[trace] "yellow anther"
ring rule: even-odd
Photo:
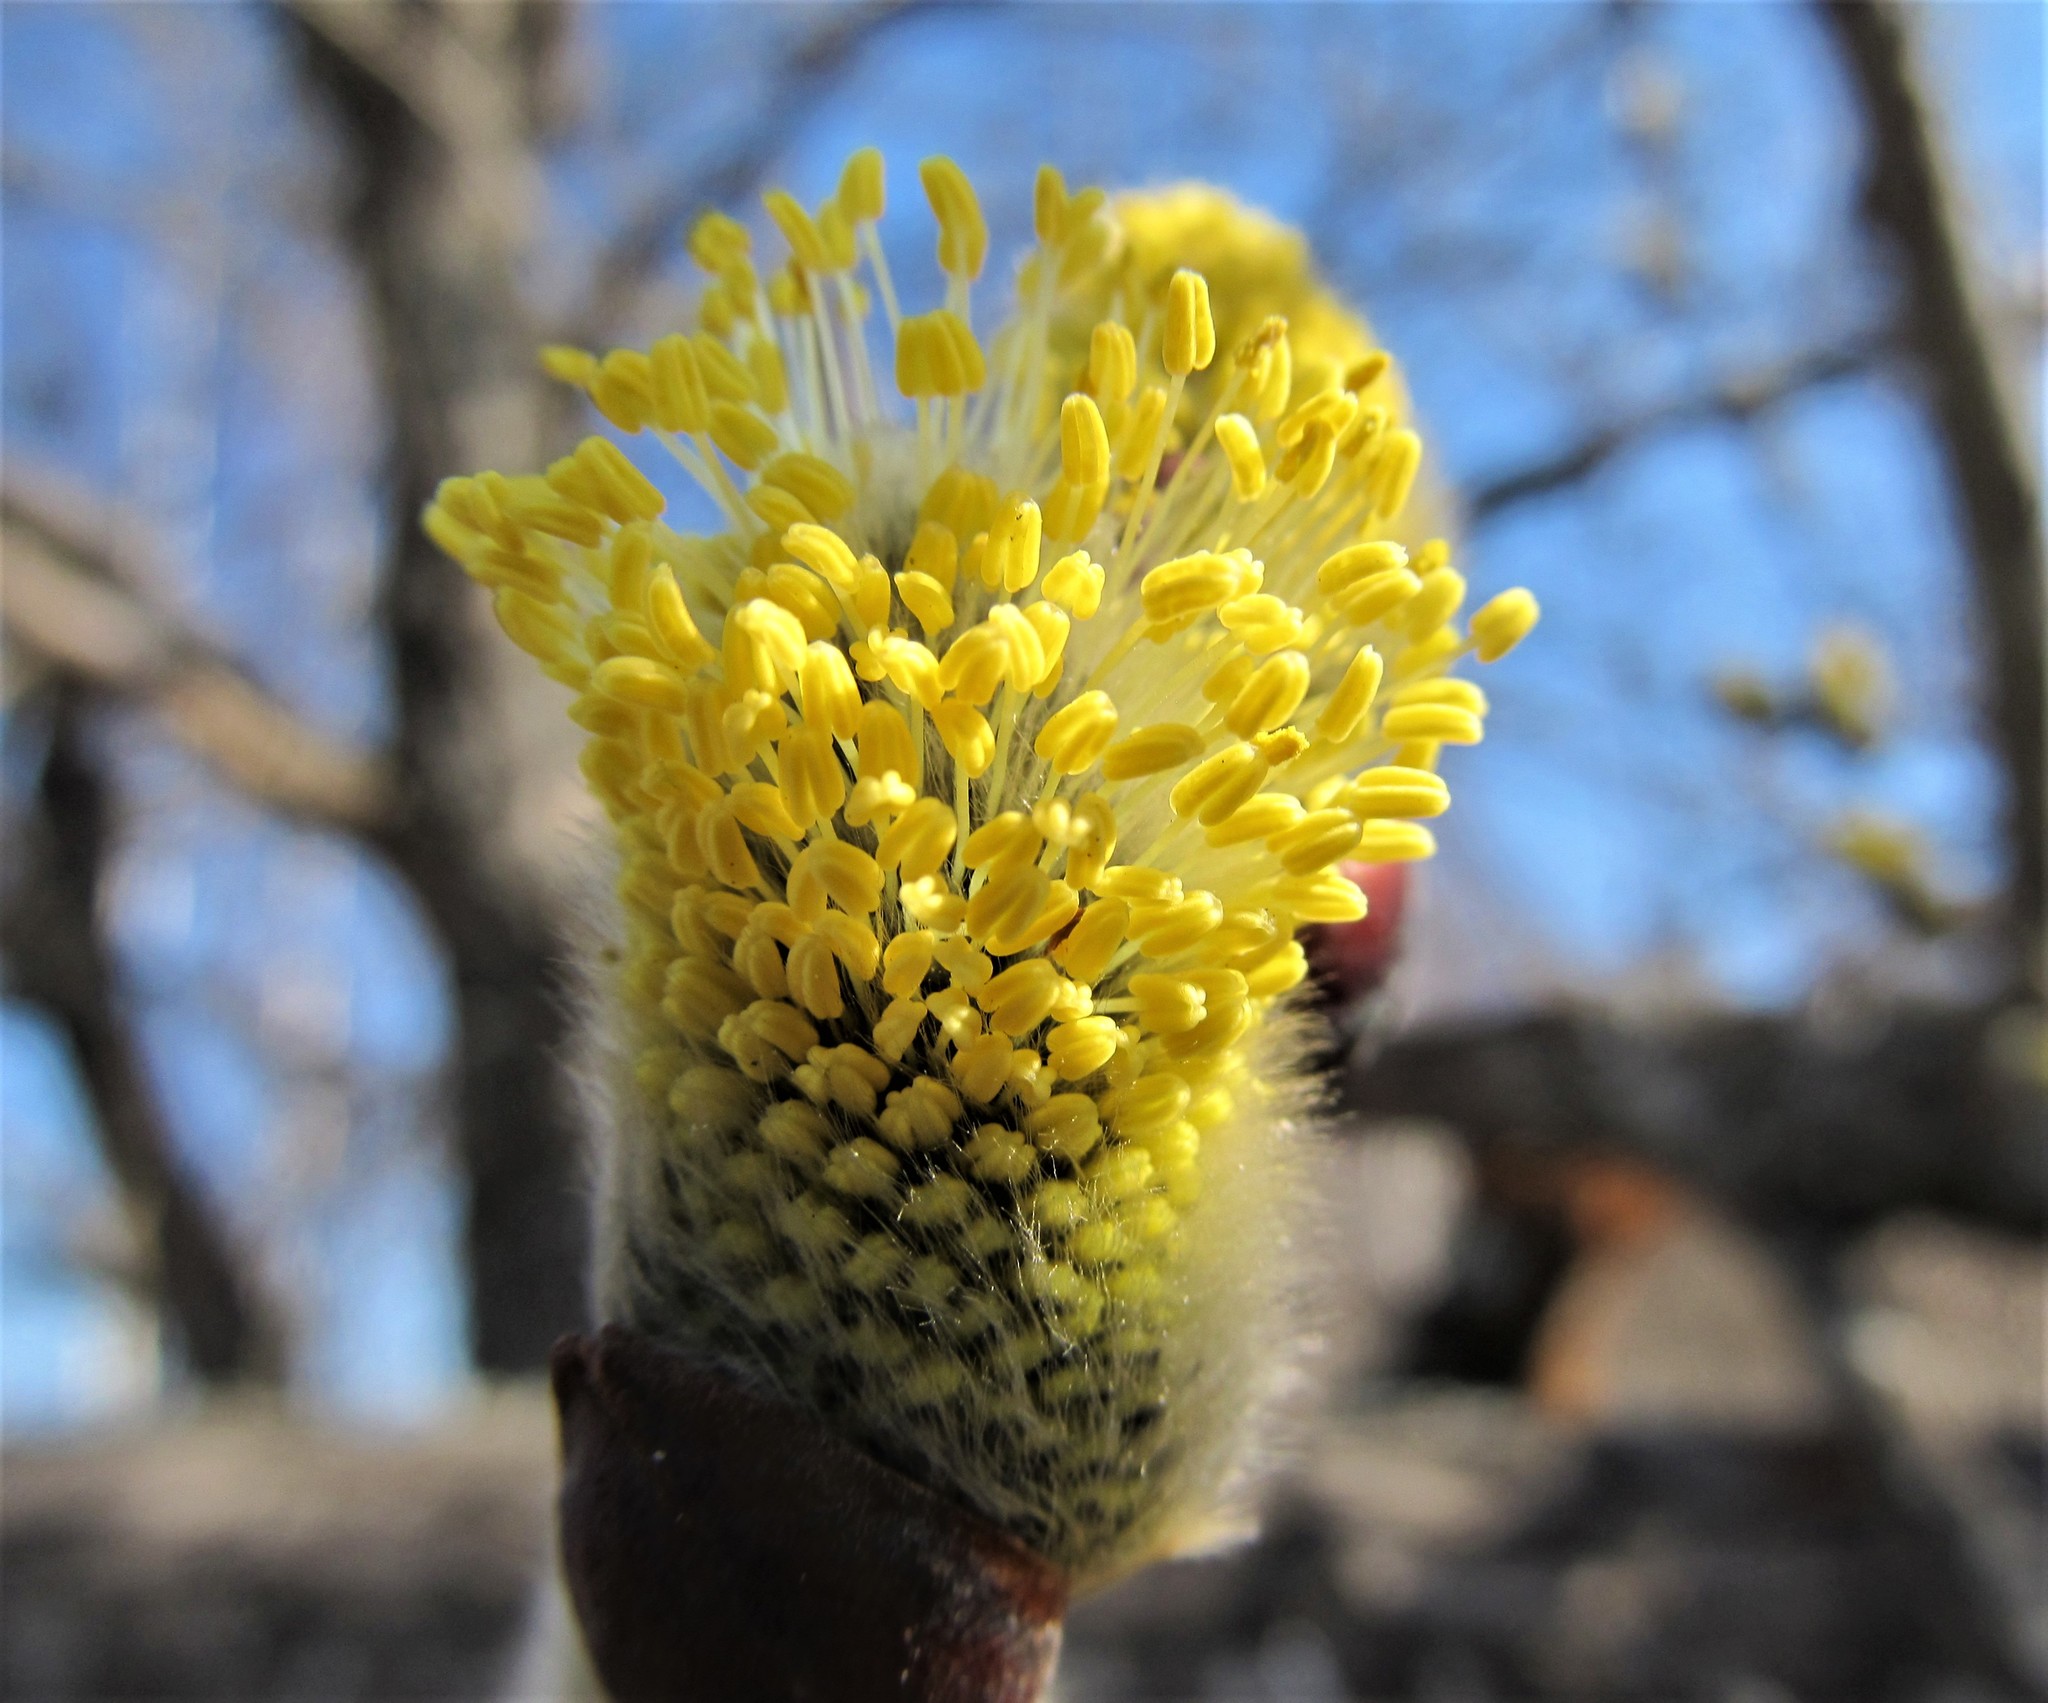
[[[688,704],[687,683],[683,676],[659,662],[637,656],[616,656],[599,663],[593,672],[592,683],[596,690],[621,703],[680,715]]]
[[[1075,539],[1085,536],[1096,522],[1107,494],[1107,485],[1077,486],[1063,476],[1054,482],[1044,505],[1045,529],[1048,536],[1058,539]]]
[[[987,717],[973,705],[956,698],[943,700],[932,712],[934,724],[948,753],[970,779],[979,778],[991,765],[995,749],[995,736]]]
[[[1040,683],[1048,666],[1044,641],[1037,626],[1013,603],[1000,603],[991,610],[984,624],[996,632],[1004,648],[1007,681],[1017,691],[1030,691]]]
[[[1038,830],[1029,817],[1018,811],[1006,811],[987,822],[970,835],[963,850],[963,862],[971,869],[1007,867],[1032,862],[1039,856],[1043,843]]]
[[[884,829],[907,810],[920,796],[896,772],[891,772],[857,781],[845,804],[844,813],[847,824],[852,827],[874,826],[879,830]]]
[[[771,534],[779,534],[791,525],[809,523],[815,518],[807,507],[791,493],[773,485],[758,483],[745,493],[744,500],[748,508],[765,522]]]
[[[986,258],[988,232],[975,191],[963,170],[947,156],[933,156],[921,162],[918,174],[940,228],[938,262],[947,274],[971,281],[980,275]]]
[[[1253,656],[1259,656],[1299,642],[1305,627],[1303,613],[1272,594],[1258,593],[1233,599],[1219,607],[1218,617],[1223,626],[1235,636]]]
[[[655,417],[654,387],[650,363],[646,357],[635,351],[617,350],[604,357],[589,388],[591,399],[608,420],[625,431],[638,432]]]
[[[711,400],[745,404],[755,400],[751,377],[743,364],[718,337],[700,333],[693,337],[692,345]]]
[[[1349,546],[1334,553],[1322,563],[1317,572],[1317,588],[1330,597],[1339,597],[1361,583],[1393,570],[1407,568],[1409,564],[1407,551],[1400,545],[1387,540]]]
[[[1432,857],[1436,850],[1436,841],[1430,830],[1415,821],[1377,820],[1364,824],[1354,856],[1363,861],[1374,863],[1415,861]]]
[[[852,611],[862,628],[870,630],[886,626],[890,611],[890,582],[885,570],[871,557],[863,557],[857,569],[851,599]]]
[[[836,520],[852,506],[855,496],[854,486],[839,469],[817,456],[800,452],[789,452],[775,457],[761,471],[760,482],[789,491],[817,518],[824,521]]]
[[[1058,773],[1068,776],[1083,773],[1101,757],[1116,729],[1118,714],[1113,700],[1104,691],[1088,691],[1048,719],[1034,743],[1033,752],[1048,761]]]
[[[1188,1082],[1177,1074],[1163,1072],[1141,1077],[1135,1082],[1104,1097],[1099,1103],[1115,1134],[1135,1139],[1168,1127],[1182,1118],[1192,1097]]]
[[[1043,522],[1037,503],[1021,496],[1011,502],[991,532],[981,572],[983,583],[992,589],[998,586],[1013,594],[1029,587],[1038,574]]]
[[[1034,183],[1033,208],[1034,233],[1040,243],[1049,247],[1058,243],[1063,236],[1069,204],[1069,199],[1063,175],[1054,167],[1047,164],[1039,166]]]
[[[1080,619],[1091,619],[1098,609],[1105,578],[1104,570],[1082,550],[1060,558],[1046,574],[1041,588],[1045,598]]]
[[[1470,631],[1476,654],[1481,662],[1493,662],[1511,651],[1536,625],[1541,611],[1536,600],[1526,589],[1516,588],[1499,594],[1476,611],[1470,620]]]
[[[935,522],[951,529],[957,539],[963,543],[975,533],[986,529],[994,517],[998,495],[993,479],[955,466],[939,476],[932,484],[919,508],[919,520]]]
[[[956,1050],[950,1065],[952,1079],[967,1100],[981,1105],[992,1101],[1008,1079],[1012,1049],[1006,1037],[996,1034],[983,1034]]]
[[[1317,723],[1316,734],[1319,739],[1339,744],[1351,738],[1370,708],[1383,676],[1384,664],[1379,653],[1369,645],[1360,647],[1328,701]]]
[[[493,599],[493,608],[501,626],[520,648],[545,661],[575,657],[583,647],[576,626],[562,610],[518,591],[508,589],[497,592]]]
[[[1118,1030],[1113,1020],[1104,1016],[1090,1016],[1056,1026],[1047,1036],[1047,1059],[1055,1078],[1068,1081],[1082,1080],[1107,1065],[1117,1052]]]
[[[1350,625],[1367,626],[1383,619],[1417,595],[1421,588],[1421,580],[1405,567],[1368,576],[1352,585],[1334,600],[1337,614]]]
[[[937,584],[950,595],[955,590],[958,561],[958,543],[950,528],[939,522],[927,520],[920,523],[905,558],[905,572],[921,575]]]
[[[832,270],[824,243],[812,218],[795,198],[785,191],[777,189],[766,192],[762,198],[765,209],[788,245],[797,263],[813,271]]]
[[[1364,893],[1351,881],[1331,870],[1308,876],[1285,876],[1272,883],[1275,903],[1305,923],[1334,923],[1357,921],[1366,914],[1367,902]]]
[[[1170,793],[1170,804],[1177,817],[1195,817],[1206,827],[1224,820],[1258,792],[1269,772],[1269,765],[1249,743],[1237,742],[1204,760],[1179,781]]]
[[[1013,1036],[1025,1035],[1045,1019],[1058,1001],[1063,982],[1056,968],[1045,958],[1026,959],[993,977],[974,993],[975,1003],[988,1013],[992,1028]]]
[[[1130,406],[1117,436],[1115,470],[1119,476],[1129,480],[1141,479],[1151,463],[1152,454],[1166,421],[1168,397],[1164,388],[1148,385]]]
[[[745,828],[757,833],[790,839],[798,838],[803,830],[792,817],[778,787],[773,783],[747,782],[735,785],[730,792],[734,811]]]
[[[885,702],[871,699],[863,704],[858,717],[856,770],[858,778],[867,778],[893,771],[902,776],[915,773],[916,750],[907,725],[901,713]]]
[[[1240,502],[1252,501],[1263,493],[1267,483],[1267,468],[1255,426],[1242,414],[1226,413],[1217,419],[1214,429],[1216,438],[1230,470],[1233,497]]]
[[[815,229],[825,258],[824,270],[837,274],[851,272],[858,263],[858,251],[854,224],[834,199],[828,199],[819,206],[814,216]]]
[[[1183,268],[1172,275],[1168,290],[1165,325],[1161,349],[1162,363],[1170,376],[1181,377],[1208,367],[1214,357],[1215,335],[1206,280],[1197,272]]]
[[[1139,1020],[1148,1029],[1156,1033],[1176,1033],[1191,1029],[1207,1015],[1205,994],[1201,988],[1189,980],[1162,974],[1139,974],[1130,977],[1129,990],[1137,1003]]]
[[[1385,520],[1399,515],[1412,489],[1421,464],[1422,446],[1420,438],[1412,430],[1398,429],[1389,433],[1374,457],[1369,478],[1369,485],[1375,513]]]
[[[1200,756],[1206,741],[1194,727],[1179,723],[1161,723],[1142,728],[1109,746],[1102,755],[1103,778],[1114,781],[1130,780],[1179,766]]]
[[[1022,613],[1037,637],[1043,661],[1034,690],[1040,697],[1047,696],[1058,682],[1066,644],[1071,632],[1071,621],[1065,612],[1048,601],[1041,600],[1028,605]]]
[[[949,588],[928,574],[906,571],[895,575],[896,591],[906,607],[917,620],[928,637],[935,636],[951,625],[956,616]]]
[[[922,1000],[899,996],[888,1005],[874,1026],[873,1039],[877,1050],[891,1062],[900,1062],[929,1014]]]
[[[1033,1148],[1013,1131],[996,1124],[979,1126],[963,1152],[974,1175],[983,1181],[1014,1186],[1029,1180],[1036,1173],[1038,1161]]]
[[[859,564],[850,547],[838,534],[821,525],[800,525],[789,528],[783,536],[782,545],[801,562],[816,572],[841,596],[851,598],[859,579]]]
[[[768,568],[760,593],[798,617],[809,642],[824,642],[837,630],[840,616],[839,606],[830,590],[818,576],[793,563],[779,562]],[[736,585],[735,596],[742,595]]]
[[[1180,879],[1147,865],[1122,865],[1104,871],[1095,885],[1098,892],[1108,897],[1121,898],[1136,904],[1159,904],[1177,902],[1184,893]]]
[[[1060,411],[1060,441],[1062,477],[1077,486],[1088,488],[1106,484],[1110,474],[1110,449],[1106,429],[1096,403],[1084,394],[1074,393],[1065,398]]]
[[[717,402],[712,407],[709,431],[713,442],[736,466],[750,471],[758,467],[774,453],[779,441],[774,428],[751,409],[731,402]]]
[[[748,348],[746,362],[758,405],[767,415],[779,415],[788,408],[787,381],[780,354],[774,343],[765,338],[757,338]],[[827,515],[827,511],[813,506],[813,513]]]
[[[934,394],[952,397],[963,396],[981,388],[986,381],[986,365],[980,346],[965,321],[950,310],[940,309],[926,316],[929,341],[927,355]]]
[[[689,613],[672,570],[664,563],[651,577],[647,597],[647,608],[650,624],[657,638],[684,673],[695,673],[717,654],[702,636]]]
[[[822,1178],[827,1186],[854,1198],[875,1199],[892,1197],[896,1194],[899,1160],[881,1143],[863,1136],[834,1149],[825,1162]]]
[[[861,703],[860,692],[844,653],[828,642],[816,641],[806,647],[798,674],[800,705],[806,724],[840,739],[852,739],[857,729]]]
[[[791,996],[813,1017],[822,1020],[838,1019],[845,1010],[837,960],[824,939],[818,935],[808,935],[789,950],[786,968],[787,982]]]
[[[1361,830],[1358,820],[1344,809],[1334,808],[1309,812],[1298,822],[1274,836],[1269,843],[1289,875],[1307,875],[1328,867],[1351,855],[1359,843]]]
[[[1013,955],[1048,940],[1071,921],[1079,910],[1079,896],[1063,878],[1048,881],[1038,905],[1021,920],[994,926],[987,938],[989,949],[1000,955]]]
[[[1453,569],[1442,566],[1422,576],[1419,593],[1403,607],[1402,615],[1404,628],[1411,639],[1422,639],[1451,619],[1462,604],[1466,587],[1464,578]]]
[[[711,212],[701,217],[693,228],[687,245],[692,258],[707,271],[717,274],[734,258],[747,255],[751,249],[751,237],[743,225],[725,213]]]
[[[898,935],[890,941],[883,954],[883,986],[885,991],[896,997],[914,996],[919,993],[933,963],[938,937],[929,930],[913,930]]]
[[[718,801],[706,807],[696,818],[696,835],[698,850],[708,868],[720,880],[733,887],[753,886],[760,878],[759,870],[746,843],[742,827],[731,800]]]
[[[1483,737],[1483,722],[1472,711],[1454,705],[1418,703],[1390,708],[1383,717],[1382,730],[1387,738],[1400,741],[1421,740],[1447,744],[1470,745],[1479,743]]]
[[[694,347],[689,338],[677,332],[655,341],[649,359],[655,422],[665,431],[695,434],[708,428],[711,402]]]
[[[828,911],[814,924],[819,940],[831,949],[831,954],[846,966],[846,972],[859,983],[874,978],[874,968],[881,960],[883,949],[879,940],[874,940],[874,931],[859,919],[836,911]]]
[[[906,399],[922,399],[938,394],[934,361],[935,344],[942,342],[925,316],[906,316],[898,326],[894,372],[898,390]]]
[[[1304,699],[1311,681],[1308,659],[1299,651],[1281,651],[1264,661],[1243,684],[1224,715],[1225,724],[1241,738],[1248,739],[1284,724]]]
[[[765,597],[751,599],[735,607],[726,618],[723,650],[727,683],[742,692],[758,690],[774,695],[794,690],[807,655],[807,641],[802,622],[788,610]]]
[[[599,366],[598,358],[588,351],[570,345],[549,345],[542,348],[539,355],[540,366],[553,378],[581,387],[588,387],[596,376]]]
[[[964,1110],[960,1099],[947,1085],[931,1077],[917,1077],[905,1087],[889,1092],[884,1110],[877,1121],[884,1135],[900,1148],[932,1148],[947,1141]]]
[[[1218,926],[1224,916],[1222,904],[1213,894],[1197,890],[1181,898],[1157,904],[1134,905],[1128,931],[1130,940],[1148,957],[1171,957],[1190,948]]]
[[[1366,770],[1340,791],[1337,802],[1359,818],[1427,818],[1442,814],[1450,805],[1449,791],[1442,779],[1429,771],[1398,765],[1389,765]]]
[[[1239,566],[1228,557],[1211,552],[1202,552],[1170,561],[1146,573],[1140,588],[1146,619],[1158,624],[1182,623],[1219,606],[1240,592],[1241,578]]]
[[[792,863],[786,887],[789,905],[805,920],[814,922],[823,912],[828,898],[851,914],[864,916],[873,913],[880,900],[883,873],[873,857],[846,841],[822,839],[804,848]]]
[[[1086,380],[1087,391],[1101,404],[1123,403],[1135,386],[1137,374],[1136,346],[1131,331],[1119,321],[1103,321],[1092,330]]]
[[[1002,631],[986,620],[956,635],[939,664],[941,687],[972,704],[985,704],[991,699],[1010,667],[1010,648]]]
[[[959,927],[965,916],[966,900],[950,890],[933,875],[905,882],[898,896],[906,914],[922,926],[938,930],[951,930]]]
[[[965,926],[976,939],[989,940],[1026,928],[1042,908],[1050,890],[1050,879],[1034,864],[998,864],[982,886],[969,899]]]
[[[1396,706],[1423,703],[1451,704],[1484,718],[1489,707],[1486,694],[1475,682],[1450,676],[1412,681],[1397,688],[1392,695],[1391,702]]]
[[[870,146],[859,149],[849,157],[840,177],[836,192],[837,204],[848,219],[858,222],[877,222],[884,214],[886,203],[886,182],[883,156],[878,148]]]

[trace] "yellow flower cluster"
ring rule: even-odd
[[[715,537],[671,531],[661,488],[607,437],[593,437],[542,475],[450,479],[426,515],[427,529],[491,594],[505,632],[574,693],[586,778],[617,829],[624,938],[606,995],[625,1070],[602,1205],[602,1307],[756,1375],[1089,1578],[1134,1560],[1231,1467],[1257,1390],[1285,1220],[1272,1207],[1299,1101],[1265,1020],[1305,975],[1300,927],[1359,918],[1366,901],[1339,865],[1429,856],[1441,748],[1480,739],[1487,699],[1450,666],[1506,653],[1537,619],[1527,592],[1503,592],[1458,624],[1467,588],[1440,539],[1406,548],[1394,532],[1422,458],[1391,363],[1313,281],[1299,239],[1208,190],[1113,201],[1041,171],[1015,312],[983,342],[972,309],[989,237],[973,186],[949,159],[921,166],[948,293],[932,312],[903,314],[874,229],[885,208],[882,159],[864,150],[821,206],[765,197],[789,258],[763,280],[744,227],[712,214],[689,242],[707,277],[697,329],[601,356],[555,348],[543,358],[623,433],[649,435],[723,511]],[[1203,272],[1166,263],[1174,245],[1204,256],[1238,299],[1215,306]],[[869,348],[877,300],[895,360],[887,383]]]

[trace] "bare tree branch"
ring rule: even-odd
[[[1897,259],[1902,289],[1899,335],[1922,369],[1939,444],[1971,556],[1980,635],[1989,667],[1987,730],[2005,768],[2011,871],[2008,904],[2015,927],[2019,980],[2040,998],[2048,989],[2048,701],[2040,502],[2031,457],[2000,391],[1991,337],[1972,294],[1968,251],[1945,175],[1934,119],[1916,67],[1907,16],[1896,0],[1821,0],[1817,13],[1834,40],[1866,128],[1864,218]]]
[[[0,589],[0,619],[10,640],[67,677],[152,712],[181,743],[255,800],[317,825],[373,836],[388,824],[392,800],[390,779],[379,760],[313,728],[218,648],[183,627],[173,615],[144,601],[141,575],[120,560],[118,541],[82,534],[60,495],[14,468],[0,489],[0,529],[8,569]]]
[[[1510,507],[1583,482],[1620,455],[1656,436],[1697,426],[1719,423],[1744,424],[1799,394],[1868,371],[1886,352],[1880,340],[1864,337],[1810,351],[1767,368],[1729,378],[1702,393],[1685,396],[1595,430],[1543,459],[1469,487],[1463,503],[1472,520],[1487,519]]]
[[[515,773],[505,748],[480,599],[420,531],[419,516],[440,477],[485,465],[534,465],[546,434],[545,396],[532,351],[540,340],[518,282],[537,216],[535,146],[560,35],[554,7],[365,3],[338,8],[301,6],[292,13],[304,84],[334,118],[348,177],[342,241],[361,279],[388,436],[388,539],[377,614],[391,658],[398,719],[392,748],[400,803],[384,848],[417,895],[450,958],[457,1008],[455,1135],[468,1190],[465,1234],[474,1358],[485,1371],[527,1371],[543,1365],[554,1338],[582,1324],[585,1244],[575,1103],[565,1066],[571,1020],[558,978],[569,948],[557,896],[507,849]],[[456,32],[501,96],[490,102],[435,101],[430,124],[419,101],[393,89],[394,64]],[[340,48],[332,31],[338,10],[352,43]]]
[[[10,878],[0,908],[0,942],[14,992],[47,1012],[66,1037],[93,1110],[97,1144],[147,1244],[154,1295],[170,1333],[197,1376],[208,1383],[280,1379],[285,1357],[280,1314],[183,1168],[121,1005],[117,973],[100,924],[100,888],[111,845],[107,785],[84,736],[79,689],[67,683],[55,688],[50,741],[32,813],[19,827],[9,856]]]

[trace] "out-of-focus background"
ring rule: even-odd
[[[4,116],[4,1252],[5,1692],[26,1698],[480,1696],[502,1666],[542,1534],[553,1441],[534,1369],[581,1313],[579,1186],[559,975],[588,827],[557,694],[510,655],[414,518],[443,473],[539,463],[589,424],[532,361],[539,342],[645,339],[690,311],[681,233],[708,206],[753,219],[770,182],[816,199],[863,142],[891,158],[890,261],[913,294],[936,278],[913,162],[950,151],[982,186],[1000,256],[1026,236],[1034,166],[1117,187],[1205,177],[1290,220],[1404,363],[1477,587],[1530,584],[1547,608],[1540,634],[1490,677],[1493,737],[1454,764],[1458,805],[1406,911],[1406,968],[1350,1013],[1320,1374],[1254,1545],[1150,1574],[1075,1616],[1066,1697],[1971,1703],[2039,1696],[2048,1680],[2042,1505],[2043,668],[2039,445],[2044,309],[2044,13],[2034,5],[608,5],[299,0],[295,5],[23,5],[0,11]]]

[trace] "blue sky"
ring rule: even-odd
[[[850,148],[877,140],[893,160],[890,253],[907,293],[934,293],[936,272],[908,166],[927,151],[953,152],[982,185],[999,253],[1026,228],[1031,168],[1050,157],[1075,180],[1134,185],[1202,175],[1309,227],[1321,261],[1404,361],[1437,458],[1455,483],[1482,483],[1608,421],[1857,331],[1885,305],[1854,221],[1855,134],[1831,59],[1803,7],[1390,4],[944,8],[895,23],[785,126],[771,171],[809,197],[825,190]],[[1577,488],[1505,511],[1467,535],[1462,556],[1481,588],[1527,582],[1547,605],[1542,638],[1492,676],[1495,737],[1465,761],[1438,892],[1521,942],[1552,983],[1590,982],[1678,952],[1727,1000],[1782,1004],[1876,935],[1870,899],[1807,851],[1818,823],[1848,802],[1882,802],[1927,828],[1958,891],[1995,880],[1996,777],[1972,738],[1972,662],[1961,564],[1921,417],[1888,373],[1815,389],[1743,432],[1718,424],[1651,437]],[[164,540],[163,592],[323,726],[374,739],[389,713],[365,614],[377,536],[375,425],[346,264],[322,224],[332,146],[301,110],[267,20],[253,7],[9,7],[0,17],[5,124],[4,425],[9,449],[121,494]],[[450,1021],[441,970],[402,894],[359,854],[251,813],[137,722],[107,728],[132,818],[109,915],[162,1094],[194,1170],[301,1305],[307,1401],[386,1420],[430,1411],[462,1378],[456,1198],[435,1144],[435,1077]],[[587,9],[581,117],[549,165],[551,231],[534,282],[547,299],[573,298],[587,250],[663,182],[719,157],[765,96],[769,69],[811,17],[792,8],[622,5]],[[5,1012],[0,1403],[11,1426],[65,1424],[131,1403],[136,1321],[72,1256],[111,1209],[66,1059],[32,1012]],[[2007,294],[2042,261],[2043,13],[2021,3],[1937,7],[1927,42],[1989,283]],[[1794,671],[1821,624],[1850,617],[1888,639],[1902,685],[1900,725],[1880,753],[1854,761],[1805,736],[1765,741],[1714,710],[1705,683],[1729,661]],[[1683,284],[1660,292],[1628,258],[1653,231],[1676,232]],[[1672,93],[1675,125],[1658,141],[1624,122],[1642,91]],[[34,729],[10,726],[9,784],[33,769]]]

